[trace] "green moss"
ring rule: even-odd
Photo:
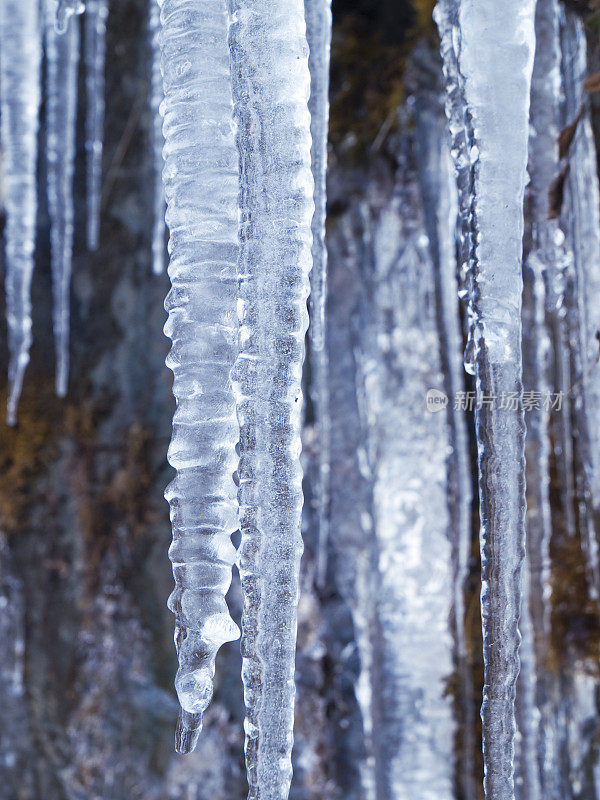
[[[334,25],[332,49],[331,110],[330,139],[336,152],[361,157],[389,131],[395,127],[396,113],[406,96],[405,75],[411,52],[417,42],[427,39],[437,48],[435,27],[431,16],[435,4],[434,0],[413,0],[396,6],[396,13],[409,21],[395,37],[386,34],[385,27],[376,24],[374,14],[350,9],[336,14],[334,7]],[[382,3],[381,14],[385,16],[386,3]]]

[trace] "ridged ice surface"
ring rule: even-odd
[[[473,313],[473,360],[478,396],[483,403],[475,418],[479,453],[482,569],[482,608],[485,678],[482,712],[486,797],[501,800],[514,798],[513,764],[515,727],[514,698],[519,667],[518,650],[519,642],[520,578],[525,546],[524,420],[522,404],[521,321],[523,206],[529,128],[528,117],[534,49],[534,3],[461,0],[458,6],[457,28],[461,38],[455,51],[459,75],[464,81],[463,98],[472,128],[470,157],[473,168],[472,193],[472,284],[469,288]],[[499,407],[501,394],[517,397],[516,407]]]
[[[168,460],[178,473],[164,494],[170,503],[173,537],[170,553],[176,585],[168,603],[176,618],[175,640],[179,659],[176,687],[182,709],[175,744],[181,753],[193,750],[202,724],[202,715],[212,696],[216,652],[224,642],[236,639],[240,633],[229,615],[225,600],[235,553],[230,537],[237,527],[236,488],[232,477],[237,465],[238,426],[230,374],[236,356],[238,339],[236,276],[238,249],[238,159],[234,140],[225,3],[208,0],[163,0],[161,7],[161,44],[165,97],[161,110],[164,118],[165,158],[164,176],[169,239],[171,289],[164,304],[170,315],[164,331],[173,340],[167,363],[174,373],[173,391],[177,403]]]
[[[84,4],[83,0],[58,0],[58,4],[55,10],[56,29],[60,33],[64,33],[67,29],[70,17],[74,15],[81,14],[84,10]]]
[[[453,644],[450,627],[452,600],[452,548],[449,533],[446,462],[449,441],[446,414],[427,412],[424,399],[429,389],[441,390],[434,270],[419,204],[419,184],[400,153],[399,179],[390,203],[374,219],[369,208],[363,208],[364,242],[362,257],[365,297],[356,326],[362,331],[355,355],[358,366],[358,401],[364,433],[364,470],[371,484],[371,507],[362,520],[365,551],[357,566],[358,605],[354,616],[361,663],[357,694],[364,719],[367,753],[363,773],[365,797],[380,800],[411,798],[452,800],[453,796],[454,766],[453,742],[454,726],[452,704],[445,693],[446,680],[453,670]]]
[[[326,204],[326,182],[328,147],[329,107],[329,77],[332,17],[331,12],[331,0],[305,0],[304,4],[309,50],[309,64],[311,80],[309,107],[311,118],[311,164],[315,188],[314,192],[315,210],[312,223],[313,242],[312,247],[313,266],[311,273],[310,320],[311,363],[313,374],[311,394],[314,408],[317,437],[317,512],[319,531],[318,579],[322,585],[325,581],[328,532],[328,519],[330,434],[328,368],[327,350],[325,346],[327,282],[327,251],[325,239]]]
[[[3,0],[0,6],[0,139],[2,150],[3,178],[6,190],[5,206],[6,216],[5,236],[6,298],[9,351],[9,392],[7,414],[7,424],[16,425],[17,408],[25,370],[29,361],[29,350],[31,343],[31,306],[30,291],[35,243],[37,201],[36,182],[38,116],[40,93],[41,24],[39,0]]]
[[[240,170],[241,249],[238,275],[240,290],[240,353],[235,370],[240,436],[239,495],[241,540],[238,562],[244,599],[242,651],[246,717],[246,756],[250,799],[286,800],[290,788],[294,706],[294,672],[299,566],[303,547],[300,529],[302,502],[300,440],[302,398],[301,383],[311,262],[311,223],[314,207],[310,155],[311,143],[308,104],[310,83],[303,0],[236,0],[231,3],[230,45]]]
[[[454,166],[458,197],[457,249],[458,259],[458,285],[459,295],[465,306],[465,322],[467,342],[464,354],[464,363],[466,371],[473,375],[474,328],[473,293],[473,265],[471,257],[472,229],[471,188],[473,176],[473,163],[477,156],[477,152],[473,145],[471,124],[467,112],[464,95],[464,79],[460,72],[458,60],[461,46],[461,33],[458,16],[460,0],[439,0],[434,10],[434,16],[439,32],[444,77],[446,85],[446,109],[452,162]]]
[[[46,136],[47,188],[48,204],[51,226],[51,259],[53,290],[53,321],[57,364],[56,369],[56,393],[62,397],[66,396],[69,370],[70,284],[73,247],[73,182],[77,109],[77,75],[80,41],[78,20],[71,15],[64,19],[64,32],[57,32],[55,25],[56,13],[56,3],[51,0],[47,4],[45,27],[46,83]]]
[[[160,10],[157,0],[148,0],[148,30],[150,53],[150,88],[149,105],[151,116],[151,142],[154,171],[154,185],[152,239],[152,268],[154,274],[160,274],[164,271],[165,255],[165,199],[162,179],[163,161],[163,149],[164,139],[159,107],[164,95],[161,65],[159,35],[160,29]]]
[[[108,0],[86,0],[84,49],[86,76],[86,115],[85,120],[86,142],[86,172],[87,220],[87,245],[90,250],[96,250],[99,244],[103,140],[105,101],[104,95],[105,87],[104,73],[105,69],[106,31],[106,22],[108,15]]]

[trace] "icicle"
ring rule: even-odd
[[[575,134],[567,153],[569,167],[562,215],[568,242],[573,254],[574,280],[573,294],[567,300],[568,323],[571,335],[574,404],[577,427],[576,449],[578,512],[591,586],[597,597],[600,591],[600,561],[593,517],[600,509],[600,216],[600,197],[597,172],[597,158],[589,111],[583,96],[583,84],[587,71],[586,36],[582,21],[574,14],[561,9],[561,38],[563,54],[564,113],[563,126],[577,122]]]
[[[215,656],[222,643],[236,639],[240,632],[229,616],[224,597],[230,584],[234,550],[229,536],[237,529],[234,474],[237,459],[234,447],[239,433],[230,374],[237,350],[237,312],[236,265],[238,250],[238,161],[234,139],[225,0],[161,0],[161,48],[165,98],[161,108],[164,118],[165,150],[164,178],[171,253],[169,272],[172,286],[164,304],[170,315],[164,331],[174,342],[166,363],[174,372],[173,390],[177,403],[168,458],[178,473],[164,494],[170,503],[173,537],[170,553],[176,585],[168,604],[176,616],[176,643],[179,660],[176,687],[182,709],[175,740],[179,753],[193,750],[202,724],[202,714],[211,700]]]
[[[149,32],[151,56],[151,81],[149,102],[152,128],[151,135],[154,170],[154,201],[152,243],[152,265],[154,274],[160,274],[164,271],[165,249],[165,202],[162,178],[163,163],[163,148],[164,140],[159,107],[164,95],[162,75],[160,65],[160,46],[159,42],[160,22],[160,12],[157,0],[149,0]]]
[[[6,255],[6,300],[10,357],[9,366],[9,392],[7,412],[7,424],[16,424],[18,402],[21,392],[24,373],[28,363],[31,340],[31,306],[30,291],[35,243],[37,202],[36,177],[38,114],[40,99],[40,84],[41,32],[38,0],[4,0],[0,4],[0,125],[4,180],[6,185],[6,225],[5,229]]]
[[[539,347],[545,348],[544,337],[549,335],[554,353],[554,363],[551,368],[553,387],[562,397],[562,408],[551,416],[556,444],[559,483],[563,490],[562,504],[568,535],[575,536],[571,415],[571,384],[569,370],[569,336],[565,316],[565,289],[571,262],[564,248],[564,236],[560,228],[555,209],[550,207],[550,196],[554,182],[559,172],[559,108],[561,96],[560,67],[561,58],[559,38],[559,0],[538,0],[536,7],[536,51],[532,80],[531,103],[531,124],[529,170],[531,178],[530,191],[532,206],[531,254],[528,259],[534,282],[539,282],[538,274],[541,268],[544,284],[534,289],[534,296],[544,293],[548,326],[547,334],[542,331],[534,344],[531,364],[533,384],[530,388],[545,391],[552,387],[543,383],[544,375],[540,371],[540,359],[544,357]],[[544,514],[538,518],[542,525],[539,542],[544,552],[543,560],[547,562],[549,543],[547,499],[543,495],[537,504]],[[540,429],[540,446],[547,450],[549,444],[543,439],[548,435]],[[539,466],[540,479],[547,466],[543,460]],[[548,455],[539,451],[544,459]]]
[[[87,245],[90,250],[97,249],[99,241],[102,167],[103,137],[105,103],[104,96],[105,42],[106,22],[108,14],[108,0],[87,0],[85,18],[85,44],[86,90],[87,102],[86,113],[87,225]]]
[[[516,719],[519,734],[516,743],[516,796],[521,800],[542,800],[541,787],[538,759],[539,714],[536,704],[536,666],[533,643],[534,636],[529,601],[530,583],[529,578],[530,560],[526,557],[523,567],[522,594],[522,603],[519,627],[522,636],[519,653],[520,661],[520,670],[517,683],[516,706]]]
[[[72,185],[74,168],[77,103],[77,72],[79,57],[79,27],[77,20],[65,18],[65,33],[57,33],[54,23],[56,12],[56,3],[50,0],[45,25],[46,69],[47,190],[49,212],[51,223],[51,258],[54,307],[53,311],[55,344],[57,357],[56,380],[56,392],[61,398],[66,395],[67,390],[69,363],[69,301],[73,238],[73,200]]]
[[[238,275],[240,288],[240,351],[235,370],[240,428],[239,495],[242,539],[238,559],[244,598],[242,651],[246,714],[246,757],[251,799],[285,800],[290,788],[294,697],[294,660],[300,559],[303,547],[300,532],[302,497],[300,460],[301,376],[308,317],[306,307],[309,285],[313,183],[310,167],[309,71],[303,0],[233,0],[231,6],[230,45],[238,151],[240,159],[241,250]]]
[[[557,0],[537,0],[535,21],[536,47],[531,89],[529,164],[531,206],[526,238],[528,252],[524,266],[523,321],[523,357],[524,389],[534,401],[527,414],[526,462],[527,472],[527,559],[524,577],[520,630],[522,634],[521,671],[517,694],[517,719],[521,735],[518,769],[522,783],[519,794],[523,800],[544,797],[554,797],[557,791],[556,709],[553,705],[555,680],[547,665],[551,650],[550,631],[550,541],[552,528],[549,479],[551,375],[551,332],[554,349],[568,359],[561,309],[549,300],[545,287],[559,287],[565,258],[558,244],[558,221],[551,218],[549,201],[552,185],[558,173],[558,112],[560,92]],[[559,432],[557,447],[565,449],[564,437],[570,435],[570,425],[561,418],[569,410],[567,399],[564,408],[554,414]],[[565,487],[571,484],[572,466],[569,462],[560,482]],[[572,496],[563,498],[563,505],[572,505]]]
[[[362,557],[357,581],[359,604],[355,616],[362,672],[357,691],[365,726],[367,753],[364,781],[366,797],[387,800],[403,797],[430,800],[452,797],[455,771],[453,745],[455,730],[452,703],[446,692],[446,680],[453,670],[450,614],[452,605],[451,544],[448,535],[446,460],[449,446],[446,414],[429,413],[424,402],[429,391],[441,385],[434,273],[420,202],[418,178],[400,151],[397,184],[391,200],[373,220],[367,204],[363,209],[364,240],[362,258],[364,299],[356,323],[357,393],[364,431],[365,471],[372,486],[372,509],[363,522],[366,557]]]
[[[325,313],[327,286],[327,253],[325,241],[327,154],[329,117],[329,74],[332,18],[331,11],[331,0],[304,0],[311,80],[311,91],[309,103],[312,142],[311,151],[312,170],[315,183],[315,212],[312,225],[313,239],[313,268],[311,274],[311,290],[310,305],[312,310],[310,327],[311,345],[317,352],[325,349]]]
[[[58,0],[58,6],[55,12],[56,21],[55,24],[56,28],[59,33],[65,33],[71,16],[83,13],[85,7],[83,0]]]
[[[328,141],[329,103],[328,97],[331,33],[331,0],[304,0],[311,79],[311,91],[309,103],[312,141],[311,154],[312,169],[315,186],[315,212],[312,223],[313,234],[310,308],[311,318],[309,330],[311,346],[312,382],[312,395],[317,431],[318,486],[317,490],[318,544],[317,569],[317,581],[320,586],[324,585],[327,561],[329,476],[330,431],[327,351],[325,345],[326,325],[327,269],[327,251],[325,239],[327,151]]]
[[[465,800],[473,800],[474,784],[473,765],[475,717],[473,700],[472,679],[467,658],[464,592],[468,574],[471,545],[471,521],[472,481],[469,460],[469,445],[465,411],[456,402],[465,391],[462,356],[462,337],[459,317],[455,234],[459,216],[455,174],[448,147],[443,115],[439,103],[438,92],[429,98],[422,92],[416,96],[417,134],[417,148],[419,159],[419,171],[427,231],[434,267],[434,278],[440,342],[441,367],[444,378],[444,390],[449,400],[447,407],[448,434],[450,447],[447,462],[448,537],[452,547],[455,659],[458,678],[460,729],[462,739],[460,771],[461,791]]]
[[[514,0],[501,4],[493,0],[461,0],[458,6],[458,77],[462,76],[465,102],[472,122],[472,219],[474,254],[472,262],[473,356],[479,407],[475,418],[479,449],[482,569],[482,612],[484,643],[485,683],[482,710],[486,797],[507,800],[514,797],[513,765],[514,743],[514,696],[518,670],[520,579],[524,550],[525,489],[524,484],[524,418],[521,397],[521,267],[523,224],[523,195],[526,176],[529,96],[534,44],[534,1]],[[517,404],[506,404],[506,397],[517,397]]]

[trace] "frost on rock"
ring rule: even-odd
[[[235,0],[231,3],[230,46],[238,152],[240,159],[240,255],[238,273],[240,300],[240,351],[235,370],[240,440],[239,491],[241,542],[238,558],[244,600],[242,648],[246,720],[246,759],[251,799],[286,800],[290,788],[294,706],[294,666],[300,559],[303,547],[299,526],[303,499],[300,459],[302,398],[301,385],[311,262],[311,222],[314,210],[309,107],[310,82],[303,0]]]
[[[230,374],[236,356],[238,334],[236,276],[238,249],[238,159],[234,139],[225,3],[210,0],[163,0],[161,4],[161,45],[164,82],[165,188],[169,240],[171,289],[164,303],[169,315],[164,332],[173,340],[167,363],[174,373],[173,391],[177,402],[168,459],[177,472],[165,495],[170,504],[174,539],[170,551],[176,585],[168,604],[176,616],[175,640],[179,659],[176,686],[181,708],[175,745],[181,753],[193,750],[202,724],[202,714],[211,700],[215,657],[221,644],[238,638],[239,630],[229,615],[225,600],[235,553],[230,537],[237,527],[234,474],[237,460],[235,449],[239,431]]]
[[[90,250],[96,250],[99,244],[101,193],[102,170],[103,136],[105,105],[104,92],[105,50],[106,22],[108,14],[108,0],[87,0],[85,12],[85,31],[84,46],[86,77],[86,95],[87,101],[85,123],[86,138],[87,202],[87,245]]]
[[[534,50],[534,2],[461,1],[442,5],[457,12],[457,35],[444,50],[450,93],[458,91],[464,103],[463,116],[469,115],[471,135],[469,154],[473,172],[471,184],[472,282],[468,288],[473,316],[473,366],[480,405],[475,418],[479,456],[482,571],[482,611],[485,674],[482,713],[486,796],[498,800],[514,798],[513,770],[515,725],[514,700],[519,667],[520,575],[525,552],[524,420],[522,398],[521,325],[523,198],[526,178],[530,89]],[[516,407],[502,408],[490,398],[517,397]],[[450,102],[450,123],[452,128],[453,106]]]
[[[73,183],[77,105],[77,73],[79,58],[79,26],[76,19],[65,18],[65,32],[58,33],[54,24],[57,4],[51,0],[47,4],[45,28],[46,82],[46,148],[48,205],[51,224],[51,259],[53,290],[53,311],[54,333],[57,358],[56,377],[56,392],[61,397],[66,396],[69,366],[70,285],[73,245]]]
[[[153,225],[152,230],[152,267],[154,274],[160,274],[164,271],[165,253],[165,201],[162,177],[163,163],[163,149],[164,139],[159,108],[164,95],[161,67],[159,34],[160,30],[160,10],[157,0],[148,0],[149,5],[148,28],[151,58],[150,89],[149,106],[151,114],[151,141],[154,171]]]
[[[2,701],[0,708],[0,780],[7,797],[17,797],[24,794],[32,795],[31,777],[27,769],[27,760],[31,734],[25,690],[25,602],[23,586],[17,575],[4,534],[0,532],[0,637],[3,646],[0,652],[0,694]]]
[[[323,585],[325,580],[328,533],[328,508],[330,464],[330,424],[327,350],[325,346],[327,286],[327,251],[325,239],[326,204],[326,182],[328,147],[329,107],[329,75],[332,19],[331,0],[305,0],[304,4],[309,48],[309,64],[311,79],[309,106],[311,117],[311,161],[314,184],[315,211],[312,222],[313,243],[312,248],[313,265],[311,273],[310,320],[311,364],[313,372],[312,395],[317,433],[317,487],[316,491],[319,545],[317,569],[319,583]]]
[[[6,296],[9,352],[9,389],[7,421],[10,426],[16,424],[18,404],[25,370],[29,361],[29,350],[31,343],[31,306],[30,291],[34,260],[37,202],[36,182],[38,115],[40,100],[41,20],[38,0],[4,0],[0,5],[0,138],[3,157],[3,178],[6,188],[5,208],[6,216],[5,236]]]

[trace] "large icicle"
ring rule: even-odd
[[[519,643],[520,581],[525,542],[524,419],[522,404],[521,323],[523,199],[527,162],[529,96],[535,37],[533,0],[513,0],[500,4],[493,0],[462,0],[458,5],[458,68],[464,82],[464,97],[474,133],[470,155],[473,167],[472,198],[473,247],[471,301],[473,312],[473,354],[479,407],[475,418],[479,450],[482,568],[482,611],[484,646],[485,681],[482,711],[486,796],[495,800],[514,799],[514,693],[519,669],[518,650]]]
[[[230,45],[240,170],[241,250],[239,266],[240,302],[240,353],[236,366],[241,459],[239,469],[240,525],[242,536],[238,560],[244,598],[242,651],[246,714],[246,757],[251,799],[286,800],[291,781],[291,755],[294,708],[294,660],[300,559],[303,547],[300,531],[302,500],[300,455],[301,381],[308,316],[306,306],[309,287],[313,182],[310,167],[309,71],[303,0],[232,0],[231,5]]]
[[[160,61],[160,46],[159,42],[160,22],[160,12],[157,0],[149,0],[149,12],[148,23],[151,60],[150,92],[149,105],[151,117],[151,137],[154,171],[153,225],[152,232],[152,265],[154,274],[160,274],[164,271],[165,249],[165,201],[162,177],[163,163],[163,149],[164,139],[159,107],[164,95]]]
[[[164,331],[174,342],[166,363],[174,372],[173,390],[177,403],[168,457],[177,474],[164,495],[170,501],[173,537],[170,553],[176,585],[168,604],[176,616],[176,643],[179,660],[176,687],[182,709],[175,741],[179,753],[193,750],[202,724],[202,714],[211,699],[215,657],[222,643],[236,639],[239,632],[228,613],[224,597],[230,584],[234,552],[230,537],[237,527],[234,474],[237,460],[235,448],[239,433],[230,374],[237,351],[237,308],[236,267],[238,251],[238,157],[235,149],[225,0],[161,0],[161,47],[165,97],[161,108],[164,118],[165,150],[164,174],[170,258],[169,271],[172,286],[164,304],[170,315]]]
[[[329,102],[328,95],[332,17],[331,12],[331,0],[304,0],[311,80],[311,91],[309,103],[312,136],[311,159],[315,189],[314,193],[315,209],[312,224],[313,243],[312,248],[313,265],[311,273],[311,293],[310,302],[311,318],[309,331],[311,344],[312,394],[317,434],[317,513],[319,530],[317,568],[318,581],[322,585],[325,579],[328,532],[329,463],[330,441],[329,398],[327,350],[325,346],[327,281],[327,251],[325,239],[326,204],[326,183],[328,144]]]
[[[6,300],[10,357],[9,364],[9,389],[7,421],[10,426],[16,424],[17,409],[25,370],[29,361],[29,350],[31,342],[31,306],[30,291],[35,243],[37,200],[36,181],[38,114],[40,99],[40,68],[41,46],[40,10],[38,0],[4,0],[0,4],[0,132],[3,163],[3,177],[6,187],[5,209],[6,213],[5,241],[6,245]]]
[[[90,250],[97,249],[99,242],[102,170],[103,135],[105,104],[104,94],[105,84],[104,72],[105,66],[105,44],[106,22],[108,14],[108,0],[87,0],[85,16],[85,40],[84,44],[86,75],[86,143],[87,245]]]
[[[56,3],[51,0],[47,4],[47,14],[45,22],[46,79],[47,183],[48,206],[51,225],[51,259],[54,305],[53,310],[54,332],[57,362],[56,373],[56,392],[61,397],[66,396],[69,365],[70,284],[73,242],[73,197],[72,186],[74,167],[77,106],[77,72],[79,57],[79,20],[68,17],[64,20],[65,33],[58,33],[55,27]]]

